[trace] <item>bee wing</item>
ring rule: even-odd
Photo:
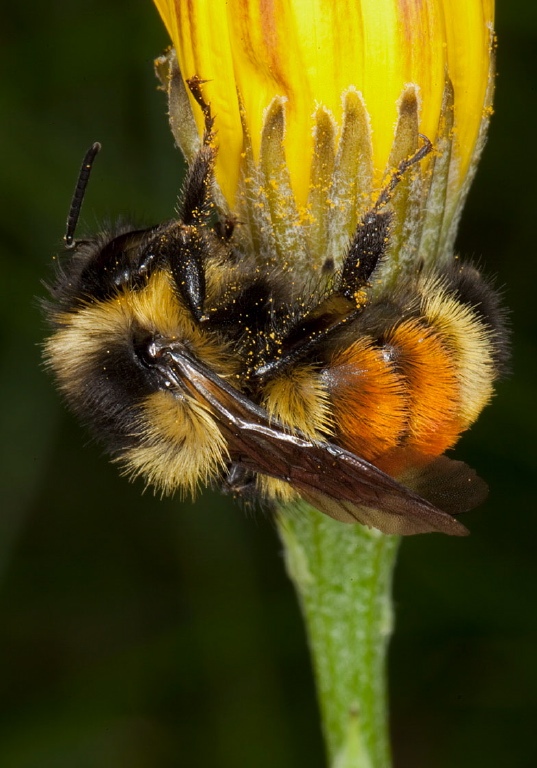
[[[434,460],[426,467],[405,478],[413,490],[387,476],[396,487],[386,489],[378,505],[371,501],[367,504],[359,496],[349,501],[341,497],[335,501],[330,497],[311,489],[300,490],[302,497],[326,514],[344,522],[357,522],[377,528],[385,533],[404,535],[438,531],[454,535],[466,535],[469,531],[451,515],[472,509],[484,501],[488,493],[487,484],[465,463],[442,456]],[[351,454],[350,460],[345,457],[341,457],[346,464],[357,460],[366,464]],[[396,499],[392,497],[393,492],[400,494]],[[377,468],[377,474],[384,474]],[[374,482],[379,481],[376,474]]]
[[[191,355],[180,344],[171,344],[163,350],[161,366],[169,381],[187,391],[208,408],[216,420],[228,443],[231,458],[248,470],[265,474],[289,482],[307,502],[340,522],[359,523],[377,528],[385,533],[404,535],[436,531],[454,535],[466,535],[468,530],[450,515],[366,461],[329,442],[313,442],[298,432],[291,433],[269,417],[265,411]],[[483,484],[471,470],[460,462],[452,462],[459,465],[458,481],[475,485],[479,499]]]
[[[376,528],[387,534],[410,535],[435,531],[453,535],[467,535],[467,529],[450,514],[387,475],[370,463],[328,442],[314,443],[302,440],[291,449],[287,448],[288,443],[279,439],[268,444],[264,435],[255,434],[254,438],[247,437],[251,452],[237,460],[248,469],[286,480],[299,492],[303,499],[330,517],[345,523],[358,523]],[[445,459],[451,465],[456,465],[449,476],[455,481],[454,494],[457,498],[457,511],[468,510],[482,501],[485,485],[466,464]],[[459,484],[464,490],[463,506],[458,490]],[[440,476],[431,470],[429,479]],[[264,452],[263,459],[259,459],[260,451]]]

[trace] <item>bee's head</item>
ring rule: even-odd
[[[54,330],[45,345],[45,357],[72,409],[105,444],[107,449],[134,475],[142,474],[149,482],[169,492],[178,487],[188,492],[217,473],[226,451],[224,440],[209,412],[186,390],[167,380],[150,351],[155,343],[180,342],[191,354],[220,375],[229,376],[236,371],[236,362],[220,338],[198,321],[195,299],[185,302],[185,287],[168,254],[183,250],[192,233],[175,223],[143,231],[134,231],[123,227],[111,234],[102,234],[90,240],[76,242],[61,267],[46,311]]]

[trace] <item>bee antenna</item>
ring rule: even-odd
[[[95,142],[86,153],[82,163],[73,195],[66,224],[66,232],[64,238],[65,247],[68,249],[75,247],[74,234],[78,222],[85,193],[94,160],[101,147],[100,142]]]
[[[423,145],[408,158],[401,161],[392,175],[388,183],[381,192],[374,205],[374,210],[377,210],[387,204],[391,198],[396,186],[397,186],[405,172],[414,165],[419,162],[431,152],[433,148],[432,142],[423,134],[417,134],[423,142]]]

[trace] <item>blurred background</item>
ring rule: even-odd
[[[172,217],[182,168],[168,129],[164,96],[156,88],[151,62],[169,43],[150,0],[52,0],[5,7],[0,50],[1,236],[0,310],[2,314],[0,564],[0,767],[9,768],[157,768],[192,767],[322,768],[325,764],[306,643],[295,598],[284,572],[280,545],[270,520],[245,515],[227,499],[207,493],[195,505],[159,499],[122,479],[66,412],[40,362],[40,347],[45,331],[37,304],[62,237],[71,194],[84,151],[97,138],[103,145],[84,206],[81,230],[93,231],[124,212],[147,224]],[[466,541],[437,536],[413,538],[403,544],[395,576],[396,630],[390,657],[392,727],[396,768],[529,768],[537,765],[535,726],[537,715],[537,530],[535,484],[537,417],[535,378],[537,154],[537,5],[534,0],[499,1],[497,24],[499,50],[496,110],[486,151],[462,223],[458,246],[463,255],[480,257],[503,288],[512,316],[514,347],[513,375],[457,450],[491,484],[489,502],[465,519],[473,533]]]

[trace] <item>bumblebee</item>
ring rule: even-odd
[[[216,484],[230,492],[280,502],[300,497],[338,521],[368,525],[390,534],[413,534],[434,531],[463,536],[468,531],[453,515],[477,506],[486,496],[486,484],[465,464],[444,456],[489,400],[504,357],[504,330],[497,296],[475,268],[458,263],[439,271],[418,270],[395,287],[372,290],[375,274],[385,256],[390,234],[390,198],[401,176],[431,150],[429,141],[402,163],[358,225],[341,268],[326,287],[313,287],[238,250],[233,237],[233,222],[214,223],[211,191],[215,156],[212,116],[199,96],[207,120],[203,144],[189,167],[176,219],[144,230],[122,225],[87,239],[73,239],[90,167],[100,145],[93,145],[84,161],[67,223],[66,254],[61,260],[46,311],[54,330],[45,345],[45,358],[72,410],[86,423],[128,475],[139,476],[164,493],[194,494],[199,485]]]

